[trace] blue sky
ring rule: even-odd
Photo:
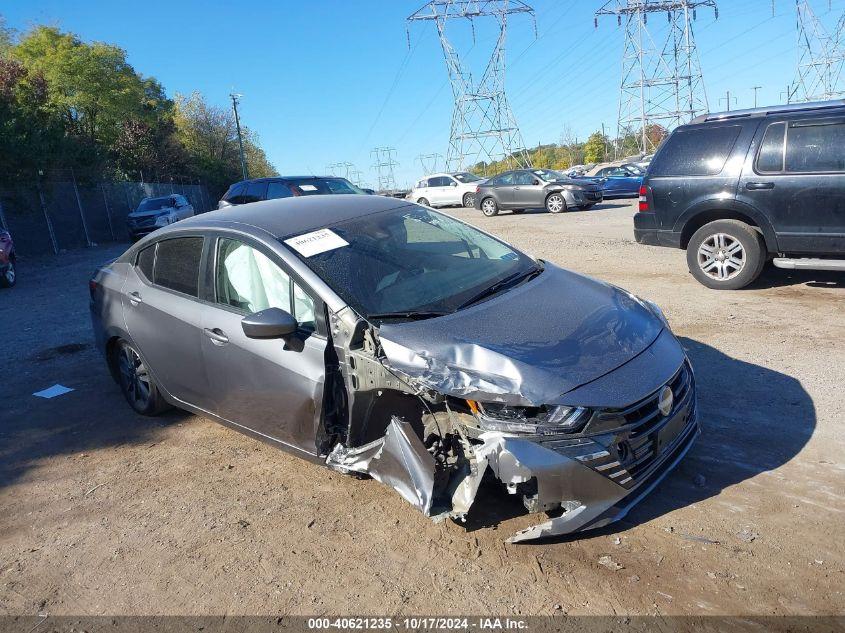
[[[232,87],[242,94],[242,121],[258,133],[269,157],[281,173],[324,172],[327,164],[350,161],[373,183],[370,149],[375,146],[397,147],[397,183],[409,183],[420,177],[419,154],[446,153],[452,102],[438,40],[431,23],[416,23],[410,30],[410,50],[404,19],[422,5],[424,0],[358,0],[229,2],[183,0],[132,2],[120,1],[6,0],[0,10],[11,26],[21,30],[42,23],[56,25],[89,40],[107,41],[123,47],[138,72],[158,77],[170,94],[199,90],[216,104],[225,105]],[[615,130],[623,34],[612,19],[601,20],[598,30],[593,27],[593,13],[605,0],[529,0],[537,14],[537,40],[530,18],[515,18],[509,26],[507,90],[527,146],[558,141],[566,126],[582,139],[604,125]],[[754,85],[760,85],[759,103],[780,103],[787,84],[793,77],[797,53],[794,0],[776,0],[772,17],[772,0],[721,0],[718,22],[710,10],[701,10],[694,26],[711,110],[724,109],[727,89],[737,98],[732,108],[752,106]],[[474,48],[466,30],[457,45],[474,60],[491,44],[492,31],[479,24]],[[828,0],[816,0],[817,13],[830,24],[845,10],[845,0],[832,0],[832,12],[828,14]]]

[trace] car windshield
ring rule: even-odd
[[[293,179],[288,179],[287,182],[291,187],[294,194],[298,196],[311,195],[353,194],[366,194],[363,190],[357,187],[345,179],[341,178],[307,178],[299,180]]]
[[[537,262],[494,238],[455,219],[415,205],[348,220],[315,232],[285,238],[296,254],[346,302],[362,315],[375,320],[391,317],[385,315],[430,316],[454,312],[475,299],[482,300],[485,290],[501,282],[514,283],[540,269]],[[293,237],[310,247],[301,251],[295,246]],[[324,241],[325,247],[314,247],[314,241]]]
[[[153,198],[142,200],[138,207],[137,211],[152,211],[172,207],[174,203],[173,199],[169,197],[162,198]]]
[[[531,172],[536,175],[546,182],[554,182],[560,180],[564,180],[568,178],[565,175],[559,172],[551,170],[545,169],[536,169]]]
[[[465,172],[461,172],[452,175],[457,180],[463,183],[475,182],[483,179],[471,173]]]

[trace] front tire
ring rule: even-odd
[[[499,211],[498,206],[496,202],[493,198],[487,198],[482,201],[481,206],[481,210],[483,214],[487,217],[492,217],[497,215]]]
[[[474,207],[475,196],[471,193],[466,193],[463,197],[462,203],[464,208],[470,208]]]
[[[16,270],[16,262],[14,257],[10,258],[7,270],[0,276],[0,287],[7,288],[13,287],[16,283],[17,279]]]
[[[766,261],[766,247],[760,233],[746,223],[735,220],[718,220],[707,224],[696,231],[688,243],[686,256],[689,270],[696,280],[708,288],[715,289],[734,290],[742,288],[754,281],[762,271]]]
[[[564,197],[559,193],[552,193],[547,197],[545,206],[548,212],[554,214],[565,212],[568,209]]]
[[[122,340],[116,344],[113,354],[113,361],[116,372],[118,383],[127,401],[137,413],[147,416],[156,416],[169,408],[146,366],[135,348],[126,341]]]
[[[430,207],[430,203],[429,202],[426,198],[421,198],[416,202],[419,204],[425,206]]]

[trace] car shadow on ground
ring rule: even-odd
[[[749,289],[762,289],[803,285],[822,288],[845,288],[845,273],[841,272],[829,271],[798,270],[780,269],[770,264],[764,268],[761,276],[746,288]]]
[[[728,356],[715,348],[695,340],[681,337],[680,341],[691,360],[696,378],[701,436],[677,468],[622,520],[601,529],[534,542],[562,542],[622,532],[676,510],[718,495],[724,490],[764,472],[774,470],[793,459],[810,439],[816,426],[816,411],[812,399],[798,380],[786,374]],[[466,525],[467,531],[498,526],[503,521],[526,514],[520,499],[507,495],[499,482],[485,480],[468,516]]]

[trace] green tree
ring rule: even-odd
[[[598,131],[590,135],[584,146],[584,159],[586,163],[597,163],[605,161],[607,156],[607,149],[609,140],[602,132]]]

